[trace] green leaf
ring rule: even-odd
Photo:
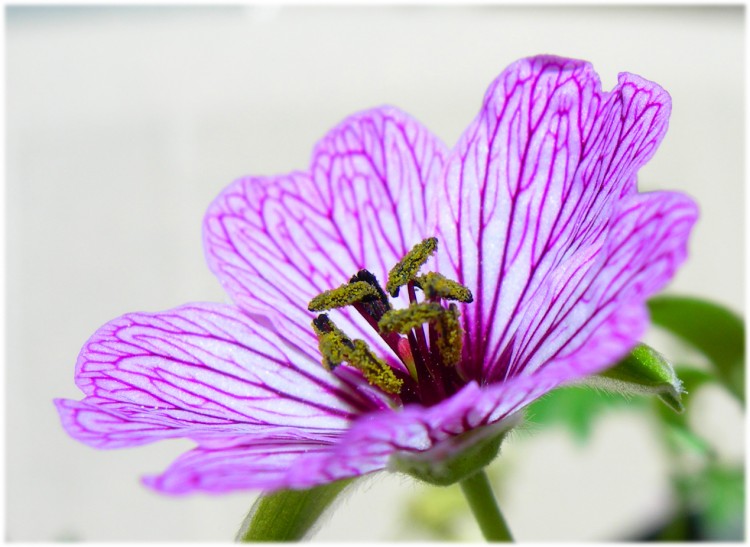
[[[311,532],[314,525],[337,497],[355,479],[347,479],[304,490],[286,490],[260,496],[245,518],[234,540],[244,542],[270,542],[299,541]]]
[[[646,344],[638,344],[631,353],[614,366],[596,375],[586,378],[585,383],[606,390],[629,394],[654,394],[670,407],[677,412],[682,412],[684,408],[681,398],[683,387],[672,366],[661,354]]]
[[[745,332],[743,320],[731,311],[717,304],[692,297],[660,296],[649,300],[648,305],[653,323],[671,332],[689,345],[703,353],[713,364],[721,381],[727,389],[744,402],[744,370]]]

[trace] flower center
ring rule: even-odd
[[[377,356],[365,342],[357,339],[352,340],[335,325],[326,313],[320,313],[311,325],[318,337],[324,368],[331,370],[344,363],[360,371],[370,384],[402,403],[417,402],[429,406],[455,393],[465,382],[457,367],[461,359],[463,344],[463,332],[459,320],[460,313],[454,301],[470,303],[474,300],[468,288],[435,272],[419,275],[420,269],[437,248],[437,238],[429,238],[416,245],[389,272],[385,290],[380,286],[374,274],[362,269],[345,284],[316,296],[308,305],[309,311],[320,312],[351,306],[363,317],[393,351],[404,367],[400,367]],[[407,288],[410,304],[406,309],[394,309],[388,296],[397,297],[402,287]],[[416,288],[422,292],[422,299],[418,301]]]

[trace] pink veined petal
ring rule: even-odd
[[[458,435],[486,426],[492,426],[516,413],[532,401],[554,387],[550,380],[538,381],[524,376],[511,380],[506,384],[495,384],[480,388],[474,381],[468,384],[450,398],[428,408],[410,404],[398,413],[384,411],[365,415],[356,421],[349,432],[329,451],[322,452],[314,458],[292,466],[287,481],[299,487],[308,487],[319,483],[306,481],[324,477],[333,480],[388,468],[394,455],[415,454],[438,449],[445,455],[450,453],[452,440]]]
[[[439,257],[439,270],[474,289],[475,302],[462,310],[467,337],[464,372],[471,377],[482,378],[484,363],[495,363],[510,342],[521,314],[519,313],[551,271],[571,257],[580,248],[601,243],[612,211],[619,199],[635,192],[635,172],[650,158],[666,130],[670,106],[669,96],[657,85],[624,73],[612,93],[601,93],[599,78],[588,63],[553,57],[539,57],[519,61],[507,69],[490,86],[478,118],[469,126],[449,159],[439,218],[439,236],[444,244]]]
[[[54,401],[64,427],[70,436],[90,446],[105,448],[120,448],[144,444],[165,438],[181,436],[181,431],[162,423],[151,424],[136,422],[132,422],[127,414],[112,412],[108,412],[91,401],[85,402],[66,399],[55,399]]]
[[[673,192],[655,192],[634,195],[622,201],[613,219],[606,239],[601,247],[593,246],[580,251],[548,276],[523,312],[519,325],[500,362],[490,369],[489,377],[497,381],[501,370],[505,378],[540,370],[572,379],[597,372],[625,355],[644,333],[648,323],[645,302],[648,297],[662,289],[671,279],[687,255],[687,242],[691,229],[697,218],[697,209],[693,201],[681,194]]]
[[[343,379],[324,370],[318,359],[315,345],[292,347],[271,330],[253,321],[236,308],[217,304],[190,304],[162,313],[132,313],[110,322],[97,331],[82,349],[77,365],[76,382],[87,397],[81,402],[62,400],[56,401],[63,423],[72,436],[88,444],[103,448],[140,444],[167,437],[190,437],[210,444],[218,439],[247,436],[260,439],[315,439],[326,443],[340,434],[358,414],[378,408],[370,386],[354,377]]]
[[[200,491],[216,494],[245,489],[255,489],[268,491],[291,487],[288,477],[290,467],[298,463],[303,459],[325,452],[329,447],[320,444],[292,443],[258,444],[236,446],[228,449],[214,449],[199,447],[185,453],[175,460],[169,468],[160,475],[143,477],[144,484],[163,493],[177,495]],[[317,484],[331,482],[323,477],[311,477],[309,478]]]
[[[334,444],[286,443],[282,444],[258,443],[221,450],[214,450],[200,447],[179,457],[162,475],[145,479],[148,485],[163,492],[180,494],[194,491],[223,492],[239,489],[259,489],[267,491],[281,489],[301,489],[386,469],[393,455],[399,453],[416,453],[428,450],[457,435],[484,425],[490,425],[517,411],[550,388],[544,383],[524,377],[509,381],[508,385],[498,384],[481,389],[473,381],[451,398],[429,408],[411,405],[398,412],[385,410],[364,415],[355,422],[349,432]]]
[[[293,463],[282,487],[306,488],[335,480],[391,468],[393,456],[415,455],[428,451],[431,457],[450,455],[455,448],[453,442],[456,436],[487,426],[495,426],[559,384],[559,378],[546,377],[539,379],[527,376],[512,379],[506,383],[480,387],[472,381],[450,398],[428,408],[410,404],[398,413],[383,411],[366,415],[358,419],[347,434],[331,448]],[[500,434],[496,428],[492,434]]]
[[[361,269],[369,269],[384,284],[389,270],[412,246],[431,234],[426,234],[427,205],[443,169],[444,146],[415,120],[392,107],[383,107],[349,117],[319,142],[314,152],[310,172],[274,177],[250,177],[237,180],[221,193],[208,210],[204,224],[204,244],[209,265],[237,304],[248,312],[269,317],[282,335],[293,341],[313,336],[310,324],[313,315],[306,309],[309,301],[320,292],[340,286]],[[355,313],[335,311],[333,318],[351,336],[358,336],[382,350],[387,348],[373,330]]]
[[[83,401],[60,399],[54,401],[66,431],[74,438],[90,446],[102,449],[125,448],[144,444],[168,438],[179,438],[189,436],[203,447],[216,448],[223,448],[247,444],[251,438],[255,442],[298,442],[321,443],[332,442],[342,434],[340,430],[307,429],[295,427],[285,427],[276,425],[266,426],[255,425],[244,427],[239,423],[232,429],[221,426],[214,430],[207,427],[203,430],[196,424],[175,424],[174,420],[155,417],[144,418],[142,408],[134,418],[131,413],[118,410],[108,410],[109,401],[88,398]]]

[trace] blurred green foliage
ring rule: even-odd
[[[713,365],[716,378],[734,395],[744,403],[745,397],[745,369],[744,365],[745,347],[745,332],[743,320],[731,311],[715,303],[692,297],[676,296],[659,296],[649,301],[648,305],[653,323],[665,329],[705,355]]]
[[[540,427],[559,425],[566,427],[580,444],[585,444],[589,437],[596,421],[603,413],[620,408],[629,408],[633,406],[645,406],[645,398],[636,398],[618,393],[608,392],[584,386],[574,386],[557,389],[551,392],[536,401],[529,406],[526,413],[528,421]]]

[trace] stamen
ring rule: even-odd
[[[370,272],[366,270],[361,270],[350,279],[350,284],[361,283],[366,283],[376,291],[378,295],[378,299],[368,298],[356,304],[361,307],[361,310],[357,309],[369,320],[372,319],[376,324],[386,311],[390,310],[391,306],[388,297],[381,287],[376,277]]]
[[[318,338],[320,351],[323,357],[323,365],[329,371],[344,362],[361,371],[370,384],[376,386],[386,393],[399,394],[404,381],[397,378],[390,366],[383,360],[377,357],[370,349],[364,341],[356,339],[352,341],[336,327],[326,314],[322,314],[312,321],[313,327]]]
[[[438,273],[431,272],[415,278],[414,281],[416,286],[423,290],[426,298],[430,299],[435,297],[469,303],[473,302],[473,296],[470,290],[466,287],[453,280],[449,279]]]
[[[386,286],[386,290],[390,295],[394,297],[398,296],[399,288],[405,285],[415,277],[421,267],[435,251],[437,247],[437,238],[432,237],[424,240],[413,247],[402,260],[395,265],[389,273]]]
[[[435,324],[435,329],[438,335],[437,342],[437,347],[440,353],[442,363],[447,366],[455,366],[460,362],[462,354],[463,340],[463,330],[458,319],[461,314],[455,304],[450,304],[449,309],[442,314],[440,318]]]
[[[320,351],[323,358],[323,366],[330,371],[346,360],[346,356],[354,347],[352,341],[340,330],[336,327],[326,314],[322,314],[313,320],[312,324],[314,331],[318,338]]]
[[[404,334],[426,323],[437,321],[446,311],[440,304],[429,302],[411,304],[408,309],[389,310],[378,323],[380,329],[385,332],[398,332]]]
[[[387,307],[390,307],[388,297],[381,287],[375,275],[368,270],[362,269],[350,279],[350,283],[359,282],[364,282],[370,285],[378,292],[380,301]]]
[[[370,384],[378,387],[386,393],[398,394],[403,384],[402,380],[396,377],[392,370],[385,361],[377,357],[369,348],[365,342],[358,340],[354,340],[354,350],[348,357],[348,361],[351,366],[361,371]]]
[[[309,311],[324,311],[336,308],[340,308],[369,300],[380,299],[380,293],[370,284],[364,281],[355,281],[355,282],[343,285],[335,289],[325,291],[311,300],[308,306]]]
[[[427,406],[443,400],[467,382],[458,369],[462,354],[464,333],[459,320],[460,314],[457,304],[444,302],[448,300],[471,303],[474,297],[468,288],[435,272],[419,275],[420,270],[437,249],[437,238],[427,238],[413,247],[402,260],[390,270],[385,291],[371,272],[363,269],[352,276],[348,283],[337,288],[322,292],[309,302],[308,310],[318,312],[352,306],[379,335],[401,361],[406,370],[377,356],[363,340],[352,340],[331,321],[326,313],[320,313],[313,323],[324,367],[330,371],[343,363],[360,371],[366,380],[386,394],[397,395],[402,403],[417,401]],[[395,297],[405,285],[408,290],[408,309],[393,310],[388,294]],[[416,288],[420,289],[424,296],[422,302],[417,299]]]
[[[392,310],[386,313],[379,323],[380,329],[385,332],[391,332],[408,333],[426,323],[433,324],[437,335],[436,345],[439,352],[442,363],[447,366],[453,366],[459,363],[462,355],[463,331],[458,320],[460,313],[456,305],[452,303],[448,309],[444,308],[439,304],[432,302],[415,303],[405,310]]]

